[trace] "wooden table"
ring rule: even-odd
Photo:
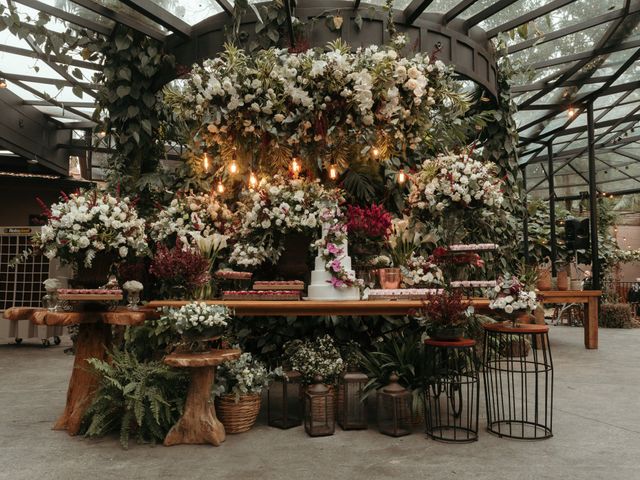
[[[105,312],[54,312],[39,308],[15,307],[4,311],[4,316],[11,320],[29,320],[38,325],[57,325],[62,326],[79,325],[79,333],[77,338],[74,364],[68,386],[66,404],[64,412],[54,425],[55,430],[66,430],[71,435],[76,435],[79,430],[84,413],[91,402],[100,381],[90,369],[87,360],[91,358],[106,359],[106,353],[111,343],[111,325],[135,325],[142,324],[150,313],[143,310],[133,311],[123,309]]]
[[[191,377],[186,400],[183,415],[167,434],[164,441],[164,446],[170,446],[178,444],[211,444],[218,447],[226,438],[225,429],[221,422],[217,419],[214,404],[211,397],[211,389],[215,374],[215,367],[223,362],[239,358],[242,352],[238,349],[220,349],[201,353],[173,353],[165,357],[164,363],[172,367],[189,368]]]
[[[584,305],[584,318],[583,322],[584,328],[584,340],[585,348],[590,349],[598,349],[598,301],[602,294],[601,290],[595,290],[573,291],[570,290],[566,291],[541,291],[537,293],[543,297],[542,304],[556,304],[575,303]],[[535,311],[536,323],[540,324],[544,324],[544,311],[541,305]]]

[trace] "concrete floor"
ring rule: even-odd
[[[554,438],[539,443],[500,439],[482,431],[479,442],[463,445],[440,444],[418,433],[398,439],[381,435],[374,430],[345,432],[338,430],[335,436],[315,439],[307,437],[301,428],[285,431],[269,428],[262,419],[250,432],[229,437],[221,447],[195,446],[164,447],[133,444],[128,451],[121,449],[116,438],[93,440],[69,437],[66,433],[52,431],[51,426],[63,407],[72,358],[62,353],[65,344],[44,350],[37,344],[17,346],[7,344],[8,339],[0,339],[0,479],[151,479],[164,478],[187,479],[213,478],[224,479],[380,479],[394,477],[423,479],[471,478],[475,480],[575,479],[640,480],[640,330],[600,330],[600,350],[588,351],[583,348],[582,330],[570,327],[552,327],[551,337],[556,373],[554,422]]]

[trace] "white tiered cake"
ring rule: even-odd
[[[326,270],[325,261],[319,253],[315,260],[315,268],[311,274],[311,283],[308,288],[308,298],[311,300],[360,300],[360,295],[359,288],[355,286],[336,288],[330,284],[332,276],[330,272]],[[351,259],[348,255],[348,248],[346,240],[341,247],[344,254],[341,258],[341,262],[345,269],[352,272],[351,265]]]

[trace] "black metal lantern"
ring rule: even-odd
[[[334,394],[326,385],[322,383],[322,376],[316,376],[313,384],[309,387],[305,393],[305,430],[310,437],[333,435],[335,431],[335,419]]]
[[[363,373],[350,370],[343,375],[339,386],[338,401],[338,423],[344,430],[359,429],[367,429],[367,417],[366,404],[363,398],[363,391],[368,381],[368,376]]]
[[[407,435],[411,433],[412,427],[411,393],[398,383],[399,377],[395,371],[390,377],[390,381],[387,386],[378,391],[377,398],[377,415],[379,431],[384,434],[396,437]]]
[[[267,415],[268,425],[283,429],[291,428],[302,424],[302,405],[301,382],[301,374],[296,371],[289,371],[284,373],[283,377],[273,382],[268,389],[268,402]]]

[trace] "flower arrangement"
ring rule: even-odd
[[[414,288],[423,286],[428,287],[434,285],[440,285],[444,283],[444,279],[443,274],[437,264],[433,262],[431,258],[426,258],[413,252],[404,265],[400,266],[404,286]]]
[[[424,140],[433,119],[451,106],[455,97],[451,69],[442,62],[421,52],[410,59],[397,54],[407,36],[399,36],[392,47],[369,46],[352,51],[350,47],[339,41],[329,44],[328,49],[312,49],[299,53],[292,53],[285,49],[267,49],[250,56],[234,46],[227,45],[222,55],[195,65],[177,95],[177,107],[185,118],[192,118],[204,125],[200,134],[210,145],[260,143],[267,152],[286,145],[329,144],[336,138],[347,138],[350,144],[371,145],[378,136],[389,138],[395,143],[415,148]]]
[[[143,285],[141,282],[134,280],[130,280],[123,283],[123,289],[128,292],[141,292],[143,289]]]
[[[453,208],[499,207],[503,201],[503,196],[501,188],[501,181],[496,175],[496,165],[491,162],[476,160],[466,153],[458,154],[440,154],[434,159],[429,159],[425,161],[414,178],[407,201],[410,207],[418,212],[426,212],[431,216],[443,216]]]
[[[360,261],[367,263],[370,258],[377,252],[379,252],[387,241],[391,232],[392,221],[391,214],[381,205],[372,204],[368,206],[363,207],[356,205],[348,205],[346,215],[346,226],[352,251],[356,257],[360,257]]]
[[[294,340],[287,343],[284,347],[285,353],[292,369],[300,372],[304,382],[311,383],[316,375],[321,375],[325,383],[332,383],[337,381],[339,375],[344,369],[344,363],[339,350],[336,346],[334,341],[328,334],[324,336],[306,340]]]
[[[446,289],[442,292],[437,294],[429,294],[424,300],[421,308],[418,313],[418,319],[421,325],[425,326],[428,335],[434,338],[440,338],[444,339],[461,337],[464,332],[463,330],[474,310],[469,301],[463,299],[463,294],[459,291]]]
[[[144,220],[138,217],[135,207],[135,202],[126,197],[122,198],[95,190],[80,190],[69,195],[63,193],[60,201],[48,207],[39,200],[48,221],[34,237],[32,243],[34,249],[42,252],[49,259],[58,258],[64,262],[83,266],[90,268],[97,254],[106,254],[123,261],[129,254],[144,255],[148,251]]]
[[[230,255],[231,263],[245,267],[256,267],[268,260],[275,264],[283,251],[282,239],[285,234],[291,232],[316,233],[321,225],[320,212],[329,205],[336,206],[343,200],[339,190],[326,188],[318,181],[310,181],[303,179],[290,179],[275,175],[270,182],[263,178],[256,189],[245,192],[239,203],[239,215],[243,219],[238,234],[238,239]]]
[[[422,236],[417,230],[410,227],[410,219],[405,217],[400,219],[393,219],[392,222],[391,232],[387,246],[392,265],[398,268],[401,266],[406,265],[409,259],[421,245],[422,241]]]
[[[160,206],[156,218],[150,223],[150,236],[154,241],[174,244],[176,240],[180,241],[184,248],[195,244],[197,238],[207,238],[214,234],[228,233],[231,229],[232,225],[233,214],[226,205],[215,197],[205,193],[188,193],[180,192],[172,200],[168,206]]]
[[[160,290],[164,296],[179,298],[192,296],[197,288],[207,284],[210,280],[210,262],[201,253],[192,249],[185,249],[179,244],[170,249],[163,245],[159,245],[151,263],[149,270],[156,278],[160,284]]]
[[[495,287],[487,292],[487,297],[491,300],[489,307],[493,310],[501,310],[508,314],[520,311],[532,311],[538,306],[538,297],[534,289],[528,288],[515,276],[506,273],[504,276],[499,278]]]
[[[156,323],[156,331],[174,331],[183,337],[191,350],[202,350],[207,347],[203,340],[222,335],[229,326],[233,315],[231,310],[222,305],[209,305],[203,302],[193,302],[178,308],[163,307],[161,316]]]
[[[356,278],[355,273],[344,265],[343,260],[346,256],[347,234],[347,225],[342,222],[342,214],[338,208],[324,208],[320,213],[320,218],[323,224],[324,236],[320,240],[316,241],[315,245],[325,263],[326,270],[330,272],[332,276],[329,281],[332,286],[336,288],[350,287],[355,285],[360,287],[363,283],[362,280]]]
[[[214,387],[214,393],[216,396],[227,395],[234,395],[237,402],[241,396],[260,394],[264,388],[267,388],[274,376],[283,375],[281,367],[272,372],[268,370],[264,363],[254,358],[251,353],[245,352],[236,360],[228,361],[217,367],[216,380]]]

